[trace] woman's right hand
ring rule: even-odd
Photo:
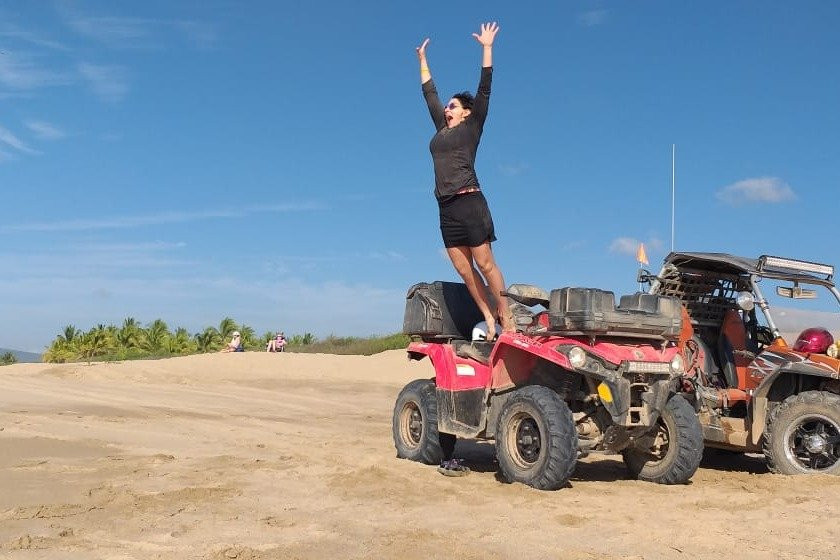
[[[426,47],[430,41],[429,38],[426,38],[419,47],[416,48],[417,56],[418,54],[418,59],[421,61],[425,60],[426,55],[425,52]]]

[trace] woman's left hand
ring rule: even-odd
[[[474,33],[472,34],[480,44],[486,47],[492,46],[494,40],[497,32],[499,31],[499,25],[495,22],[490,23],[485,23],[481,25],[481,34]]]

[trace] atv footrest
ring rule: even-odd
[[[495,345],[495,342],[487,342],[477,341],[473,342],[465,341],[453,341],[453,345],[456,355],[463,358],[473,359],[484,364],[489,364],[489,358]]]

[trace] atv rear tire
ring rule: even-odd
[[[840,475],[840,398],[837,394],[821,391],[808,391],[788,397],[770,414],[764,440],[763,449],[769,470],[775,473],[792,475],[797,474],[825,474]]]
[[[566,485],[576,465],[578,448],[578,437],[571,411],[555,391],[543,386],[529,386],[518,390],[506,401],[500,415],[496,432],[496,452],[502,476],[509,482],[518,482],[543,490],[555,490]]]
[[[693,407],[681,395],[673,395],[668,401],[659,418],[657,426],[650,438],[646,438],[652,446],[645,449],[634,447],[625,449],[622,453],[626,465],[632,476],[640,480],[662,484],[683,484],[689,481],[699,466],[703,453],[703,439],[702,428]]]
[[[452,459],[457,436],[438,432],[438,414],[434,380],[420,379],[411,382],[405,386],[398,396],[393,413],[392,428],[397,457],[404,458],[427,464],[438,464],[442,461]]]

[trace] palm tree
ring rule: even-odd
[[[109,338],[107,330],[105,326],[100,324],[81,337],[80,351],[81,357],[85,358],[89,363],[95,357],[105,354],[109,348]]]
[[[116,338],[121,347],[125,349],[135,349],[141,347],[141,341],[144,337],[142,329],[136,319],[129,317],[124,320],[122,326],[118,331]]]
[[[143,342],[143,348],[152,352],[158,351],[164,349],[166,345],[166,340],[170,335],[167,324],[162,319],[156,319],[147,327],[145,334],[145,339]]]
[[[223,340],[225,340],[231,337],[233,332],[238,330],[237,324],[233,319],[229,317],[225,317],[220,323],[219,327],[218,332]]]
[[[66,325],[63,332],[63,340],[71,345],[75,341],[76,337],[82,333],[76,329],[74,325]],[[62,335],[59,335],[61,339]]]
[[[178,327],[173,335],[168,338],[168,351],[173,354],[187,354],[193,351],[193,343],[187,330],[182,327]]]
[[[267,331],[261,336],[260,341],[265,348],[269,342],[269,341],[275,338],[275,333],[271,331]]]
[[[255,333],[254,329],[248,325],[242,324],[238,329],[240,333],[242,342],[243,348],[251,347],[254,340],[253,340]]]
[[[194,335],[194,339],[196,343],[198,351],[204,353],[214,350],[221,343],[222,339],[220,334],[214,327],[208,327],[202,332]]]

